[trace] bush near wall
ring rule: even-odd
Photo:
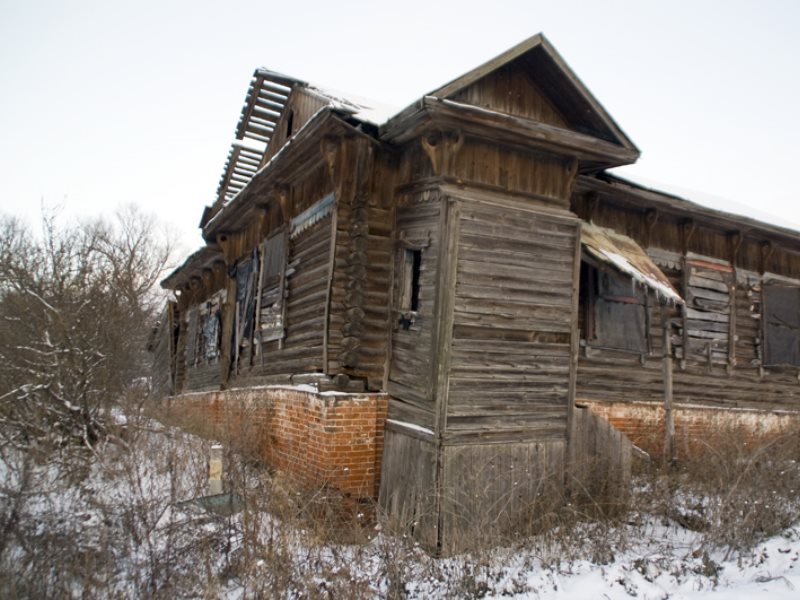
[[[709,449],[728,444],[732,435],[744,445],[757,445],[792,431],[800,430],[800,413],[788,411],[731,408],[678,404],[673,407],[673,416],[675,431],[675,445],[678,460],[700,456]],[[645,451],[653,458],[660,458],[663,453],[665,434],[665,411],[661,403],[645,402],[614,402],[581,400],[577,404],[587,407],[594,413],[604,418],[629,438],[634,445]]]

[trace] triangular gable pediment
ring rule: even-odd
[[[543,35],[537,34],[489,61],[434,91],[430,95],[530,119],[592,136],[628,149],[637,150],[635,146],[573,72]]]

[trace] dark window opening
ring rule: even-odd
[[[406,248],[403,255],[403,269],[402,274],[403,278],[402,295],[400,305],[401,310],[416,312],[419,310],[420,279],[421,267],[421,250]]]
[[[293,133],[293,120],[294,114],[292,110],[290,109],[287,115],[287,119],[286,134],[287,140]]]
[[[764,337],[764,364],[769,365],[787,365],[800,366],[800,288],[788,286],[765,284],[763,289],[764,313],[763,333]]]
[[[421,250],[411,250],[412,273],[411,278],[411,294],[410,307],[411,311],[418,311],[419,307],[420,276],[421,258]]]
[[[647,352],[646,309],[645,298],[646,290],[634,282],[631,278],[616,272],[598,269],[584,262],[581,266],[581,300],[584,306],[583,319],[583,329],[587,345],[597,347],[641,353]]]
[[[399,308],[402,313],[400,317],[400,323],[404,329],[409,330],[414,321],[416,313],[420,310],[420,289],[422,250],[418,249],[406,248],[401,255],[400,286]]]

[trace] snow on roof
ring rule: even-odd
[[[582,244],[591,255],[605,263],[609,264],[630,277],[635,281],[652,289],[659,297],[680,304],[684,302],[667,278],[634,240],[610,229],[606,229],[583,221],[582,225],[581,238]]]
[[[398,107],[378,102],[373,100],[327,88],[308,85],[307,90],[329,101],[332,108],[346,112],[358,120],[378,126],[382,125],[400,111]]]
[[[708,193],[677,185],[654,180],[637,175],[632,175],[626,171],[622,176],[614,172],[607,173],[615,178],[649,190],[658,193],[666,194],[710,209],[737,216],[750,218],[772,226],[800,231],[800,220],[796,215],[786,216],[779,216],[765,211],[756,207]]]
[[[397,112],[397,108],[364,98],[330,89],[310,85],[306,82],[262,67],[255,71],[250,83],[236,131],[236,137],[232,143],[217,191],[217,205],[226,205],[243,190],[256,174],[293,88],[304,89],[322,99],[331,109],[345,113],[361,121],[377,126],[381,125]]]

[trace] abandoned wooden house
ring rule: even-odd
[[[458,532],[481,516],[497,523],[497,506],[523,508],[536,500],[545,480],[563,485],[566,464],[603,446],[616,448],[615,468],[624,475],[626,440],[589,413],[605,414],[633,435],[675,425],[671,406],[732,407],[767,412],[800,405],[800,233],[713,209],[615,177],[607,169],[636,162],[640,152],[544,37],[538,34],[395,113],[262,68],[254,73],[215,202],[203,211],[200,225],[206,244],[162,282],[176,296],[153,342],[157,391],[203,419],[263,402],[271,413],[241,418],[268,423],[273,462],[358,495],[377,495],[387,512],[410,519],[419,538],[431,546],[451,547]],[[605,442],[586,441],[590,431]]]

